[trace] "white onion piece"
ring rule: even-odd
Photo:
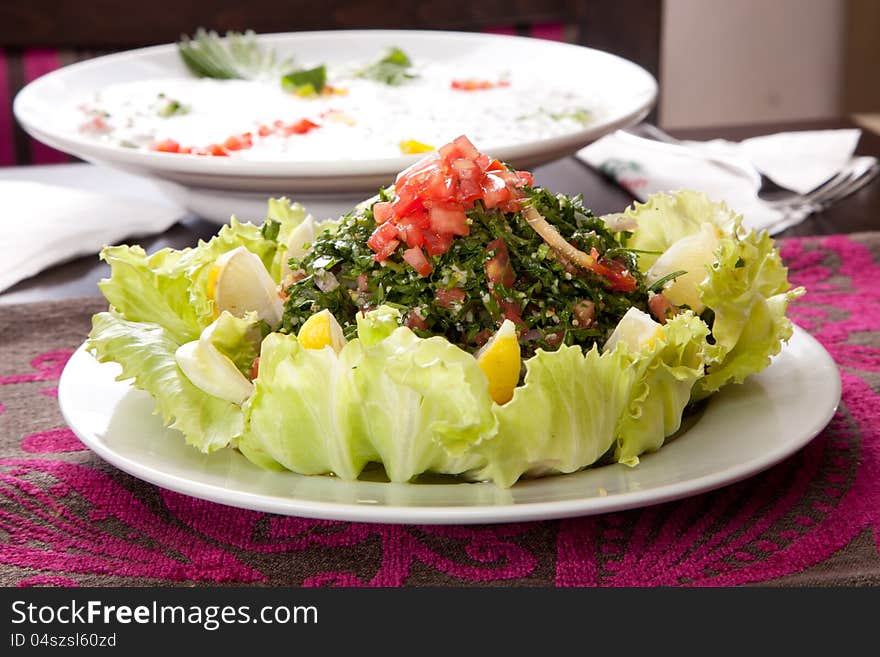
[[[573,246],[531,206],[526,206],[523,210],[523,216],[527,222],[542,238],[552,248],[571,262],[585,269],[592,270],[596,263],[594,258]]]

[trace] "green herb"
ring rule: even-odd
[[[266,219],[261,228],[261,234],[264,239],[275,241],[277,240],[281,225],[281,223],[272,219]]]
[[[593,115],[588,109],[580,108],[567,112],[555,112],[542,107],[532,114],[528,114],[517,117],[517,120],[525,120],[541,116],[546,116],[557,121],[568,119],[572,120],[584,126],[589,125],[593,120]]]
[[[290,59],[279,60],[273,50],[264,50],[256,43],[256,36],[251,30],[244,33],[227,32],[225,38],[221,38],[214,30],[209,32],[200,27],[193,38],[183,35],[177,45],[180,56],[187,67],[197,76],[219,79],[252,79],[265,75],[281,75],[291,70],[293,66]]]
[[[294,71],[285,75],[281,79],[281,84],[283,89],[299,96],[306,97],[313,96],[321,93],[326,85],[326,67],[323,65],[313,68]]]
[[[412,63],[408,56],[397,47],[392,47],[387,52],[385,56],[362,69],[356,73],[357,77],[375,80],[391,86],[398,86],[417,76],[411,72]]]
[[[182,115],[187,114],[191,109],[177,100],[169,98],[163,93],[159,93],[158,96],[159,105],[156,114],[161,117],[166,118],[176,115]]]
[[[647,289],[648,292],[660,292],[667,283],[687,273],[685,270],[679,270],[662,277],[650,285]]]
[[[312,313],[328,308],[340,323],[347,338],[356,335],[356,316],[361,310],[387,303],[399,307],[404,314],[417,312],[428,330],[414,329],[419,336],[441,335],[465,349],[474,352],[500,325],[510,304],[520,308],[522,353],[529,355],[539,348],[554,350],[562,343],[587,348],[603,342],[625,312],[633,305],[646,310],[646,292],[633,254],[622,250],[613,256],[634,273],[640,286],[630,294],[609,290],[605,280],[589,271],[569,271],[519,213],[505,214],[496,209],[488,210],[478,203],[468,212],[469,236],[456,238],[447,253],[431,258],[432,272],[423,278],[396,253],[380,264],[366,243],[376,226],[371,204],[346,215],[335,230],[322,232],[302,260],[290,260],[291,269],[303,277],[288,287],[283,323],[283,330],[294,333]],[[581,197],[556,196],[540,188],[529,190],[530,202],[573,245],[588,252],[592,247],[609,258],[619,244],[601,219],[583,207]],[[485,247],[496,238],[504,239],[517,280],[510,289],[498,284],[490,289],[485,264],[492,255]],[[585,300],[594,303],[596,320],[585,326],[575,315],[576,306]],[[465,292],[462,303],[444,303],[442,292],[457,288]],[[324,273],[332,273],[339,286],[322,285]]]

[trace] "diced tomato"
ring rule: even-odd
[[[533,186],[533,176],[530,172],[524,171],[516,171],[517,176],[524,185],[529,186]]]
[[[527,326],[521,316],[521,311],[519,307],[515,302],[503,301],[498,305],[500,305],[504,318],[508,319],[517,325],[523,327]]]
[[[515,279],[515,275],[510,260],[509,252],[506,244],[503,239],[499,238],[489,243],[486,248],[486,251],[493,254],[486,262],[485,267],[488,281],[494,286],[500,283],[505,287],[509,288],[513,286]]]
[[[596,249],[592,247],[590,255],[596,262],[591,268],[594,273],[606,279],[611,289],[617,291],[631,292],[637,288],[637,281],[626,266],[615,260],[606,260],[600,256]]]
[[[511,198],[511,192],[506,183],[496,173],[487,173],[484,177],[481,187],[482,193],[482,199],[486,208],[494,208],[507,201]]]
[[[502,162],[496,159],[490,161],[484,171],[490,172],[494,172],[503,171],[507,169]]]
[[[413,189],[409,187],[404,187],[398,191],[398,198],[392,204],[392,208],[396,216],[401,217],[416,211],[422,211],[424,208],[423,200],[419,198]]]
[[[479,151],[467,137],[462,135],[453,140],[453,143],[457,146],[463,157],[474,160],[482,154]]]
[[[304,118],[292,123],[281,126],[281,131],[284,136],[289,136],[293,134],[305,134],[316,128],[321,127],[317,123],[305,118]]]
[[[451,233],[440,234],[430,231],[425,231],[423,234],[425,248],[428,254],[432,256],[437,256],[445,254],[452,245],[453,237]]]
[[[378,202],[373,205],[372,209],[375,221],[378,225],[384,223],[392,218],[393,214],[392,206],[391,202]]]
[[[455,180],[445,171],[438,166],[431,170],[423,184],[422,195],[428,199],[435,201],[453,201],[455,197]]]
[[[418,273],[422,277],[427,276],[432,270],[432,266],[426,258],[421,248],[417,247],[413,247],[404,251],[403,256],[404,260],[412,266]]]
[[[223,146],[226,150],[231,151],[241,150],[250,147],[251,144],[242,136],[232,135],[225,140]]]
[[[438,289],[435,294],[435,298],[437,302],[441,307],[448,308],[457,303],[463,303],[466,298],[466,294],[464,290],[456,287],[448,290],[442,289]]]
[[[263,124],[258,127],[258,136],[263,137],[269,136],[273,132],[273,128],[267,125]]]
[[[667,298],[661,293],[653,293],[649,293],[648,304],[649,309],[654,318],[661,324],[666,324],[667,321],[677,313],[679,309],[669,302]]]
[[[439,148],[438,151],[440,157],[444,162],[449,163],[453,162],[464,157],[463,153],[458,148],[457,144],[451,142]]]
[[[376,229],[366,243],[376,254],[373,258],[377,261],[382,261],[392,254],[400,243],[397,237],[397,226],[392,222],[387,222],[376,228]]]
[[[211,144],[206,147],[207,154],[214,156],[228,156],[229,154],[227,150],[223,146],[219,144]]]
[[[415,311],[408,312],[408,314],[404,323],[405,326],[411,329],[428,330],[429,327],[426,321]]]
[[[429,214],[431,229],[439,234],[446,233],[463,236],[467,236],[469,233],[466,214],[463,208],[459,205],[454,204],[434,203],[430,209]]]
[[[410,247],[419,247],[425,244],[424,231],[429,228],[429,224],[427,214],[423,212],[410,215],[400,218],[396,221],[398,236]]]
[[[510,83],[506,80],[502,80],[495,82],[487,80],[470,78],[468,79],[454,79],[451,83],[451,88],[456,90],[465,91],[469,91],[484,90],[499,87],[507,87]]]
[[[589,328],[595,320],[596,314],[596,310],[595,303],[590,300],[582,300],[573,306],[572,311],[573,314],[578,321],[579,327],[584,328]]]
[[[165,139],[154,144],[152,149],[159,152],[172,153],[180,153],[180,144],[174,140],[170,139]]]
[[[194,151],[193,147],[187,146],[185,147],[181,147],[178,153],[183,154],[192,154]]]

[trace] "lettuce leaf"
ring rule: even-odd
[[[632,466],[638,464],[638,455],[659,449],[667,437],[676,432],[681,424],[683,412],[690,400],[692,388],[703,374],[708,328],[703,321],[688,311],[669,320],[661,329],[661,337],[641,349],[638,354],[630,354],[632,361],[629,366],[636,374],[627,405],[616,426],[616,442],[614,460]]]
[[[205,453],[234,444],[235,439],[242,434],[244,419],[241,407],[205,393],[190,382],[177,365],[174,355],[180,344],[167,329],[154,323],[129,321],[114,312],[102,312],[94,316],[87,347],[100,362],[115,361],[123,367],[118,380],[134,379],[134,386],[150,393],[156,401],[156,408],[167,425],[182,432],[187,442]]]
[[[275,239],[267,238],[259,226],[249,223],[239,223],[234,217],[208,242],[200,241],[196,247],[179,250],[167,248],[148,256],[140,246],[105,246],[100,255],[111,267],[111,278],[100,281],[99,287],[113,309],[123,318],[130,321],[153,323],[163,326],[172,338],[181,344],[198,338],[201,333],[215,318],[213,301],[208,298],[208,282],[212,265],[220,255],[242,245],[260,257],[273,279],[279,282],[286,248],[286,237],[305,217],[303,209],[282,199],[270,202],[270,216],[281,224]]]
[[[626,409],[631,389],[635,379],[635,371],[628,366],[631,360],[624,347],[601,355],[596,347],[584,354],[577,346],[562,346],[552,353],[541,350],[526,362],[527,371],[523,385],[517,388],[511,401],[493,409],[500,425],[495,437],[476,446],[476,450],[485,457],[486,465],[475,474],[475,478],[488,479],[503,487],[509,487],[522,476],[572,472],[597,462],[614,443],[615,428],[621,413]]]
[[[771,237],[765,232],[747,231],[742,225],[742,217],[729,210],[725,204],[712,202],[703,193],[680,192],[670,195],[657,193],[624,213],[638,224],[627,242],[627,247],[644,251],[664,252],[679,239],[697,233],[706,221],[723,232],[715,253],[715,261],[707,268],[705,279],[697,286],[699,297],[707,309],[702,315],[710,325],[712,345],[706,349],[706,375],[695,384],[692,396],[694,400],[702,399],[729,383],[740,383],[748,376],[765,368],[792,333],[792,325],[785,315],[788,303],[805,292],[802,288],[792,289],[787,279],[787,272]],[[648,269],[659,257],[653,253],[638,253],[640,268]]]
[[[718,255],[718,260],[701,287],[702,298],[714,314],[712,333],[715,344],[708,349],[707,374],[695,385],[695,399],[704,398],[729,383],[742,383],[746,377],[767,367],[793,332],[792,324],[785,314],[788,303],[806,293],[803,288],[792,289],[787,279],[787,272],[770,236],[766,232],[756,233],[752,231],[741,238],[732,237],[722,240]]]
[[[487,383],[474,358],[442,338],[420,339],[407,328],[397,328],[381,340],[370,342],[388,328],[387,319],[394,311],[382,309],[368,314],[358,327],[366,342],[358,338],[347,343],[337,356],[332,349],[312,350],[302,348],[293,336],[272,333],[263,341],[259,375],[255,382],[255,393],[247,404],[247,429],[241,441],[242,451],[266,455],[290,470],[305,474],[333,473],[344,479],[355,479],[369,462],[382,462],[390,481],[405,482],[426,471],[455,474],[471,470],[480,465],[480,458],[469,453],[470,447],[495,433],[497,427]]]

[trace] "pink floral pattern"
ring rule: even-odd
[[[806,286],[809,293],[790,310],[794,320],[820,340],[841,368],[843,403],[829,426],[803,450],[766,472],[724,489],[676,502],[619,513],[557,521],[469,527],[374,525],[293,518],[235,509],[159,489],[114,470],[88,451],[64,425],[55,407],[56,382],[76,339],[39,354],[33,352],[0,376],[0,584],[42,586],[178,584],[220,583],[311,586],[529,585],[584,586],[719,586],[749,584],[880,583],[880,295],[879,236],[787,239],[782,252],[795,283]]]

